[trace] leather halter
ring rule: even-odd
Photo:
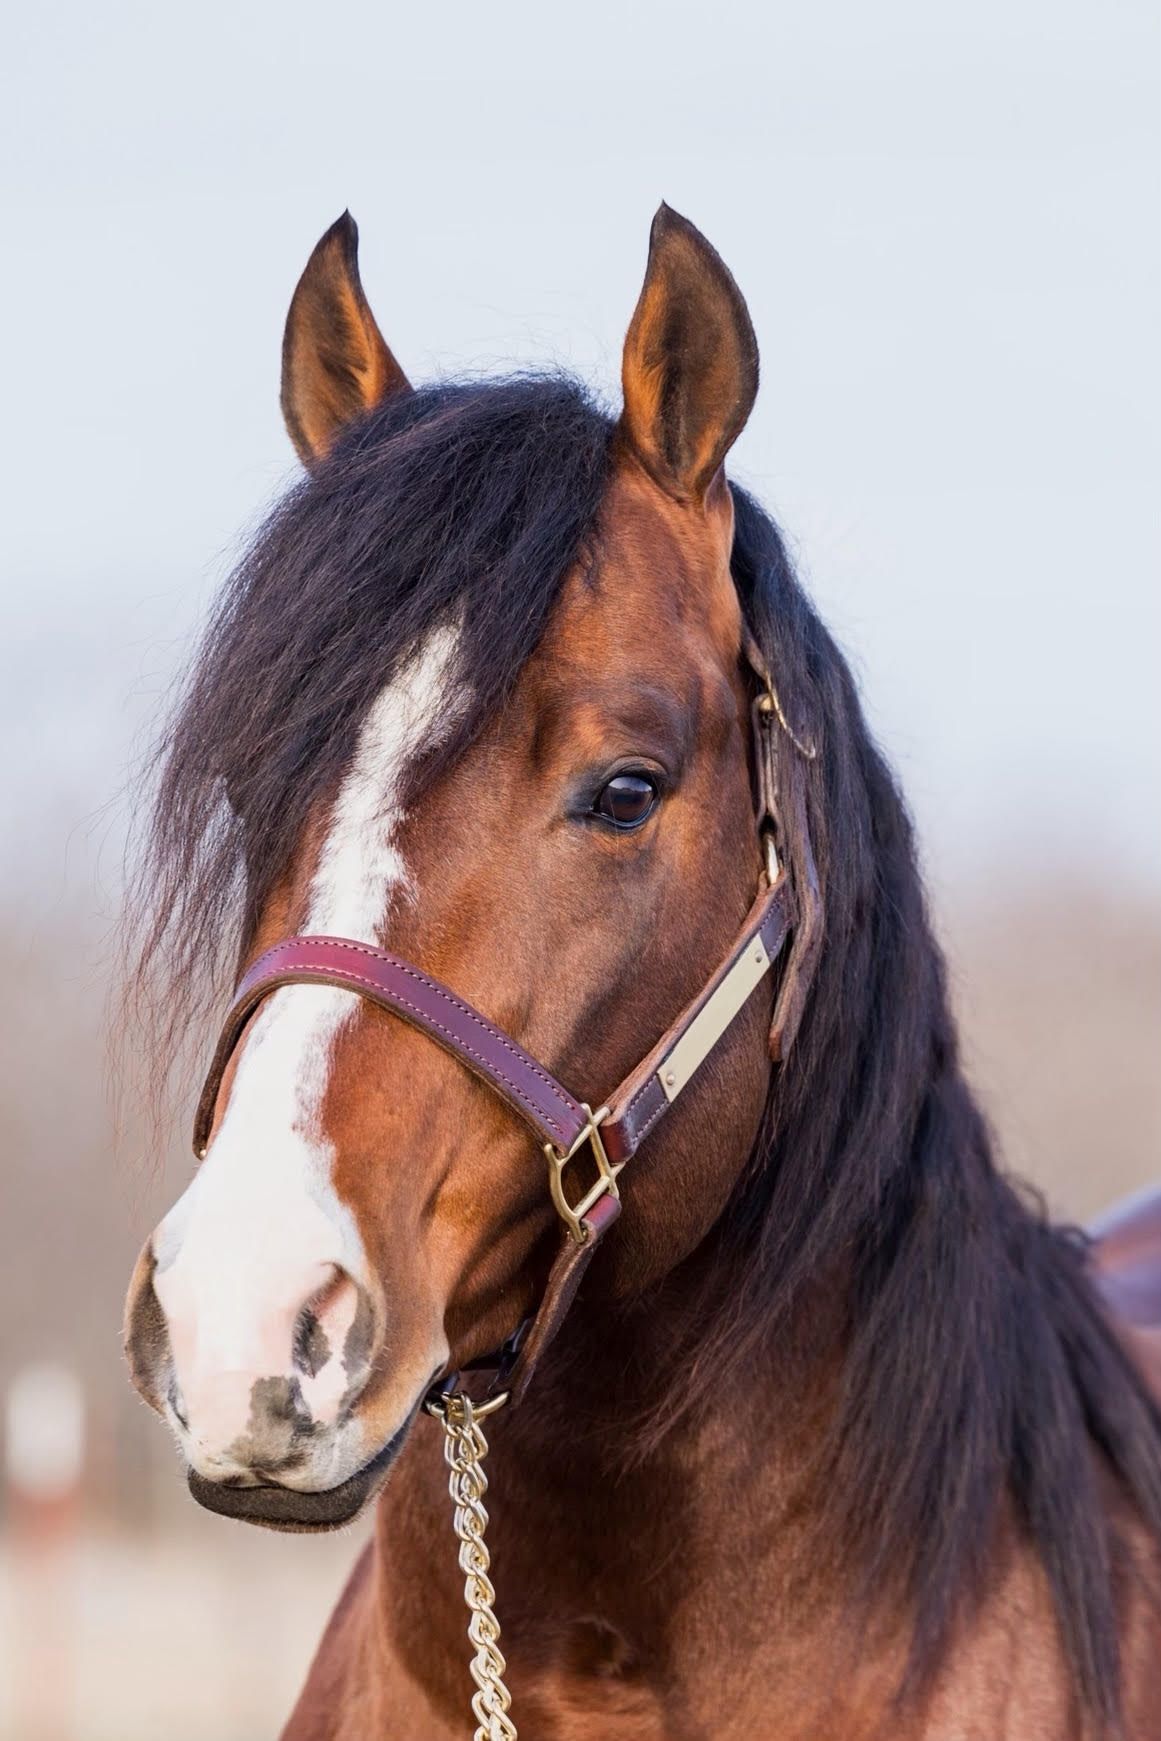
[[[807,759],[814,753],[793,739],[756,648],[746,648],[764,688],[752,707],[761,834],[767,854],[762,887],[731,947],[711,977],[646,1056],[595,1112],[490,1020],[434,977],[390,951],[332,936],[294,936],[269,948],[252,963],[239,982],[199,1101],[194,1130],[194,1152],[202,1159],[208,1148],[221,1081],[244,1028],[259,1004],[281,986],[318,983],[352,991],[428,1035],[496,1093],[537,1135],[548,1162],[550,1191],[565,1231],[538,1310],[497,1355],[471,1365],[496,1372],[495,1384],[516,1400],[523,1394],[537,1362],[560,1326],[596,1248],[621,1211],[618,1175],[717,1045],[778,958],[793,927],[794,937],[780,986],[771,1033],[771,1056],[784,1058],[801,1016],[821,935],[821,912],[800,771],[780,793],[773,732],[776,720]],[[566,1169],[587,1145],[596,1164],[597,1178],[579,1198],[570,1201],[563,1186]],[[778,844],[785,837],[792,844],[791,869],[779,865]],[[455,1372],[434,1388],[444,1395],[460,1378]]]

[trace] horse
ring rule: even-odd
[[[370,312],[348,213],[320,239],[296,288],[284,332],[281,408],[305,471],[247,550],[213,617],[161,743],[153,811],[131,907],[157,1058],[167,1057],[242,975],[200,1108],[193,1180],[145,1245],[130,1284],[124,1339],[133,1383],[176,1435],[195,1499],[217,1513],[288,1531],[336,1528],[373,1505],[375,1528],[328,1626],[284,1741],[451,1740],[467,1728],[469,1602],[477,1736],[647,1740],[1160,1736],[1161,1408],[1100,1277],[1100,1250],[1005,1175],[964,1074],[906,808],[865,722],[849,668],[797,582],[777,525],[724,469],[758,392],[758,350],[746,303],[722,260],[695,227],[664,204],[653,222],[643,287],[625,339],[619,416],[559,373],[412,387]],[[1160,1297],[1159,1224],[1116,1247]]]

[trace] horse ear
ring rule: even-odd
[[[653,220],[645,282],[625,340],[622,370],[624,404],[621,425],[628,444],[662,488],[679,499],[703,500],[752,408],[758,387],[757,343],[746,305],[734,280],[715,250],[693,225],[663,202]]]
[[[392,394],[411,390],[407,378],[382,337],[363,292],[358,269],[358,229],[349,212],[345,212],[317,243],[298,283],[289,310],[283,339],[281,405],[287,430],[302,460],[309,466],[325,455],[344,426]]]

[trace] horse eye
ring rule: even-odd
[[[658,789],[653,779],[645,775],[633,773],[625,773],[612,777],[600,791],[593,806],[593,812],[623,830],[633,829],[643,823],[652,811],[658,799]]]

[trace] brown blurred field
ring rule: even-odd
[[[0,1736],[5,1741],[179,1741],[257,1741],[278,1731],[357,1545],[353,1534],[316,1540],[251,1532],[200,1512],[189,1501],[165,1433],[128,1389],[119,1354],[119,1304],[136,1247],[175,1192],[188,1164],[177,1141],[167,1165],[152,1172],[135,1157],[132,1131],[115,1155],[102,1024],[108,966],[104,943],[80,920],[43,935],[14,914],[5,929],[0,971],[7,988],[0,1107],[5,1138],[0,1175],[9,1252],[0,1275],[0,1393],[28,1360],[58,1359],[76,1371],[84,1387],[88,1444],[77,1508],[33,1539],[31,1521],[10,1515],[0,1551]],[[1013,894],[988,904],[963,893],[941,911],[970,1065],[1011,1166],[1043,1190],[1057,1214],[1082,1219],[1158,1175],[1161,1123],[1161,914],[1078,886]]]

